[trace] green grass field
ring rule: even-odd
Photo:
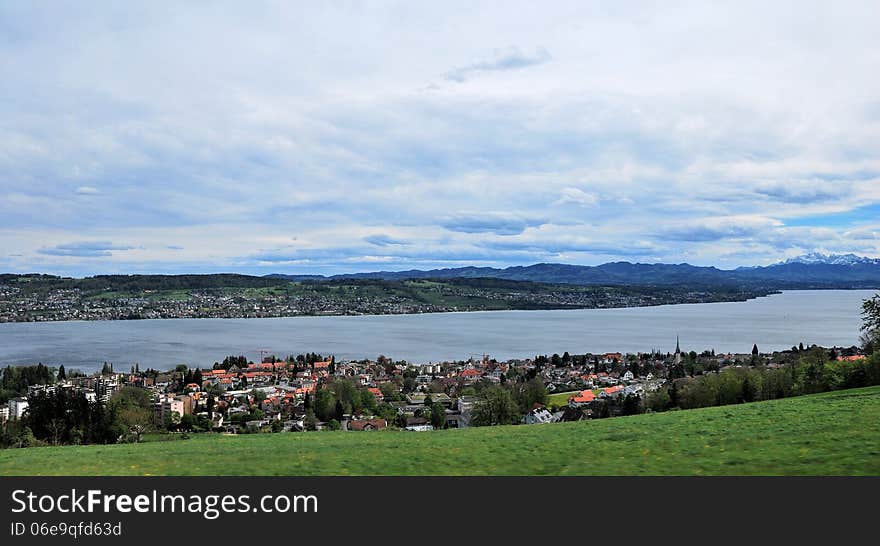
[[[547,406],[551,407],[555,406],[560,408],[566,406],[570,397],[574,395],[581,391],[570,391],[566,392],[556,393],[548,395],[548,401]]]
[[[356,433],[352,432],[289,433],[235,436],[205,435],[188,440],[121,445],[31,448],[0,450],[0,474],[7,475],[546,475],[880,475],[880,386],[775,401],[574,423],[478,428],[420,433],[392,431]]]

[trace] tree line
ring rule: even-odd
[[[880,385],[880,351],[862,360],[836,360],[827,349],[816,347],[796,361],[777,367],[768,367],[763,365],[732,368],[695,377],[675,380],[665,389],[649,394],[646,401],[646,408],[655,411],[664,411],[677,408],[689,409],[775,399],[845,389]]]
[[[82,391],[64,388],[40,391],[29,396],[27,413],[21,420],[9,420],[0,427],[0,447],[30,447],[44,445],[67,445],[106,444],[127,441],[140,441],[142,435],[152,427],[153,414],[150,396],[145,390],[134,387],[123,387],[105,404],[99,400],[90,401]]]
[[[6,403],[9,399],[24,396],[27,392],[29,386],[40,384],[51,384],[55,382],[55,375],[50,368],[40,363],[33,366],[8,366],[0,371],[0,404]]]

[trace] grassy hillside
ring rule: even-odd
[[[774,475],[880,475],[880,386],[758,403],[564,424],[498,427],[416,433],[389,431],[369,433],[329,432],[229,436],[209,435],[188,440],[127,445],[13,449],[0,452],[0,474],[9,475],[418,475]]]
[[[562,407],[567,406],[569,398],[580,392],[581,391],[565,391],[567,392],[555,393],[549,395],[547,405],[551,407],[553,406]]]

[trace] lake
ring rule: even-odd
[[[858,343],[862,301],[876,293],[872,290],[832,290],[824,291],[792,291],[744,302],[673,305],[635,308],[537,311],[505,311],[345,317],[301,317],[254,319],[181,319],[80,322],[0,323],[0,366],[41,363],[89,372],[99,370],[104,361],[112,362],[116,370],[127,370],[136,362],[143,368],[169,369],[180,363],[206,367],[230,354],[243,354],[256,361],[262,350],[280,357],[312,351],[342,359],[374,358],[380,354],[418,364],[488,354],[497,359],[520,358],[549,353],[672,351],[678,334],[684,351],[749,352],[755,343],[762,351],[783,350],[799,343],[846,347]]]

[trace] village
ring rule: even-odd
[[[746,354],[683,353],[677,343],[675,353],[616,353],[542,356],[499,362],[487,355],[460,361],[415,365],[381,356],[374,360],[338,362],[333,358],[311,353],[283,359],[262,355],[254,361],[242,356],[230,356],[208,368],[191,368],[183,364],[171,371],[141,370],[136,365],[123,374],[106,362],[101,372],[88,376],[76,372],[66,373],[62,365],[55,373],[55,382],[29,385],[27,394],[11,398],[0,410],[0,421],[23,419],[34,396],[64,391],[82,394],[88,402],[108,403],[123,391],[137,390],[149,403],[149,414],[126,424],[132,430],[172,432],[214,432],[231,434],[317,430],[369,431],[390,428],[414,432],[499,424],[536,424],[593,419],[651,411],[651,393],[663,393],[678,378],[759,364],[769,368],[782,366],[793,350],[769,354],[750,353]],[[861,358],[840,354],[839,359]],[[492,414],[485,409],[503,407]]]
[[[171,276],[109,276],[80,279],[62,278],[49,275],[22,275],[0,274],[0,322],[94,321],[184,318],[265,318],[276,317],[408,314],[507,309],[566,309],[611,308],[718,301],[740,301],[768,294],[768,290],[742,287],[737,289],[672,287],[605,287],[525,283],[485,279],[455,279],[386,281],[381,279],[315,280],[288,281],[282,278],[214,275],[186,276],[182,279]]]

